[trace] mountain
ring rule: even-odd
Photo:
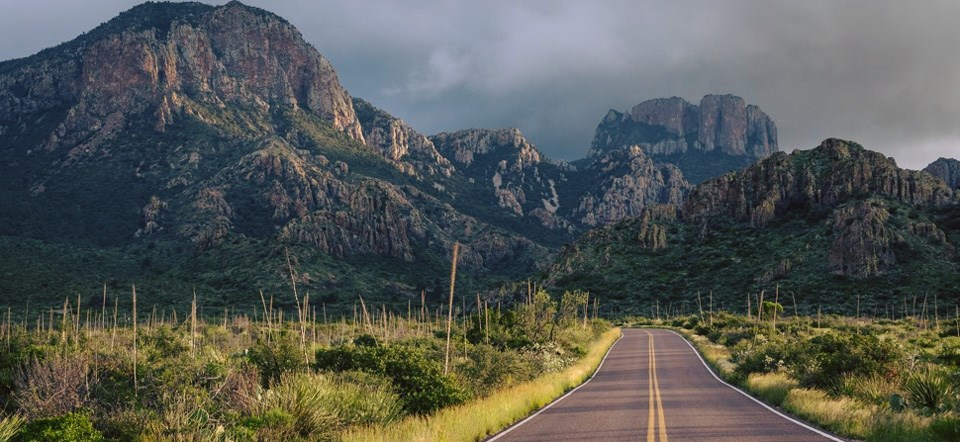
[[[936,177],[943,179],[946,184],[953,188],[960,188],[960,160],[943,158],[940,158],[923,169],[923,170]]]
[[[352,302],[358,292],[399,304],[425,290],[440,296],[454,240],[463,243],[461,263],[464,289],[522,276],[534,270],[550,250],[502,224],[489,208],[477,218],[457,208],[466,204],[450,189],[467,182],[427,139],[401,121],[346,93],[331,65],[288,22],[268,12],[233,2],[217,7],[193,3],[148,3],[138,6],[74,40],[26,58],[0,63],[0,228],[0,285],[4,292],[33,298],[35,303],[50,303],[64,294],[89,293],[106,282],[111,291],[124,289],[136,281],[145,299],[182,304],[196,287],[210,305],[253,305],[259,288],[276,295],[288,292],[292,267],[302,294],[309,290],[327,302]]]
[[[745,166],[770,155],[778,150],[776,125],[759,107],[746,104],[742,98],[731,95],[706,95],[697,106],[677,97],[648,100],[635,106],[627,113],[610,110],[597,127],[588,156],[592,158],[629,146],[638,146],[656,161],[675,164],[691,182],[696,183]]]
[[[693,188],[678,212],[671,205],[661,209],[650,208],[639,218],[629,219],[589,233],[565,248],[545,275],[549,285],[587,289],[621,308],[645,311],[656,303],[691,309],[697,292],[710,293],[721,304],[737,310],[746,309],[746,296],[765,289],[770,295],[779,284],[783,303],[788,295],[809,312],[822,305],[833,311],[851,308],[858,293],[871,303],[869,309],[885,309],[926,292],[942,301],[960,298],[960,194],[926,173],[899,169],[893,160],[848,141],[829,139],[813,150],[777,153],[745,169],[709,180]]]
[[[470,129],[427,136],[363,99],[350,96],[331,65],[286,19],[234,1],[218,7],[195,3],[144,3],[68,42],[22,59],[0,62],[0,252],[0,290],[9,295],[0,301],[49,305],[80,292],[95,299],[105,282],[110,293],[126,290],[135,281],[146,302],[183,306],[196,289],[208,306],[252,305],[259,302],[259,290],[278,295],[291,292],[291,271],[300,291],[345,308],[360,292],[372,302],[404,304],[424,291],[436,300],[442,296],[453,242],[461,242],[460,288],[471,292],[532,274],[562,245],[586,230],[642,215],[649,206],[679,205],[691,187],[677,167],[658,162],[638,148],[613,149],[572,163],[550,161],[517,129]]]

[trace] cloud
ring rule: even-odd
[[[451,2],[436,0],[368,0],[361,2],[290,0],[281,2],[249,1],[289,19],[334,64],[350,93],[367,99],[427,133],[471,127],[517,126],[550,157],[572,159],[584,155],[596,126],[608,108],[625,109],[647,98],[677,95],[695,102],[706,93],[734,93],[763,108],[778,123],[782,149],[808,148],[831,136],[850,138],[895,157],[901,165],[918,169],[939,156],[960,157],[960,58],[953,56],[960,33],[955,22],[960,15],[960,1],[936,0],[914,3],[891,0],[764,2],[741,0],[685,0],[671,1],[587,0]],[[134,2],[117,0],[53,1],[9,4],[0,20],[0,58],[20,57],[70,38],[131,6]]]

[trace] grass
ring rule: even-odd
[[[417,441],[476,441],[492,435],[548,404],[585,381],[594,373],[609,349],[620,336],[620,329],[611,329],[590,347],[588,354],[578,362],[565,370],[498,391],[484,398],[463,405],[445,409],[430,417],[410,417],[390,426],[379,428],[365,428],[347,433],[344,441],[371,441],[394,440]]]
[[[776,405],[781,405],[792,391],[798,387],[798,383],[783,373],[752,373],[748,377],[745,384],[747,389],[766,402]]]

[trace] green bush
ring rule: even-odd
[[[306,368],[305,358],[294,335],[286,331],[273,335],[269,341],[261,338],[257,340],[256,344],[249,350],[247,356],[249,361],[256,366],[261,376],[261,382],[265,387],[280,380],[283,374],[299,371]]]
[[[938,440],[949,441],[955,441],[960,440],[960,417],[953,415],[948,416],[941,416],[935,419],[930,425],[929,429]]]
[[[341,346],[329,349],[321,349],[317,351],[315,369],[339,372],[348,371],[362,371],[388,377],[392,380],[394,387],[404,403],[404,407],[407,412],[418,414],[427,414],[446,406],[461,403],[466,399],[466,395],[452,377],[444,375],[438,362],[426,358],[421,349],[399,345],[367,347]]]
[[[94,428],[88,416],[78,412],[74,412],[57,417],[37,419],[26,425],[23,430],[13,441],[20,442],[48,442],[52,441],[65,442],[98,442],[105,441],[102,433]]]
[[[537,374],[533,361],[512,350],[500,350],[491,345],[482,344],[471,346],[468,350],[468,357],[456,365],[455,371],[462,384],[475,396],[484,396],[494,389],[504,387],[533,378]]]
[[[842,380],[847,375],[871,376],[876,375],[888,375],[896,370],[895,363],[902,359],[902,350],[890,339],[882,339],[874,335],[863,335],[846,332],[829,332],[801,342],[788,362],[789,366],[803,385],[827,389],[835,392],[840,389]]]

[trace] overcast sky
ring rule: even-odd
[[[384,1],[248,0],[289,20],[333,63],[349,93],[369,100],[426,133],[473,127],[518,127],[551,158],[574,159],[584,156],[596,125],[609,108],[624,110],[647,98],[679,96],[695,103],[706,93],[733,93],[764,109],[778,124],[781,149],[810,148],[829,136],[851,139],[896,158],[901,167],[920,168],[940,156],[960,156],[960,1],[861,0],[857,1],[741,1],[731,0],[613,1],[476,1],[468,2],[408,0]],[[140,2],[124,0],[0,0],[0,59],[23,57],[76,36]]]

